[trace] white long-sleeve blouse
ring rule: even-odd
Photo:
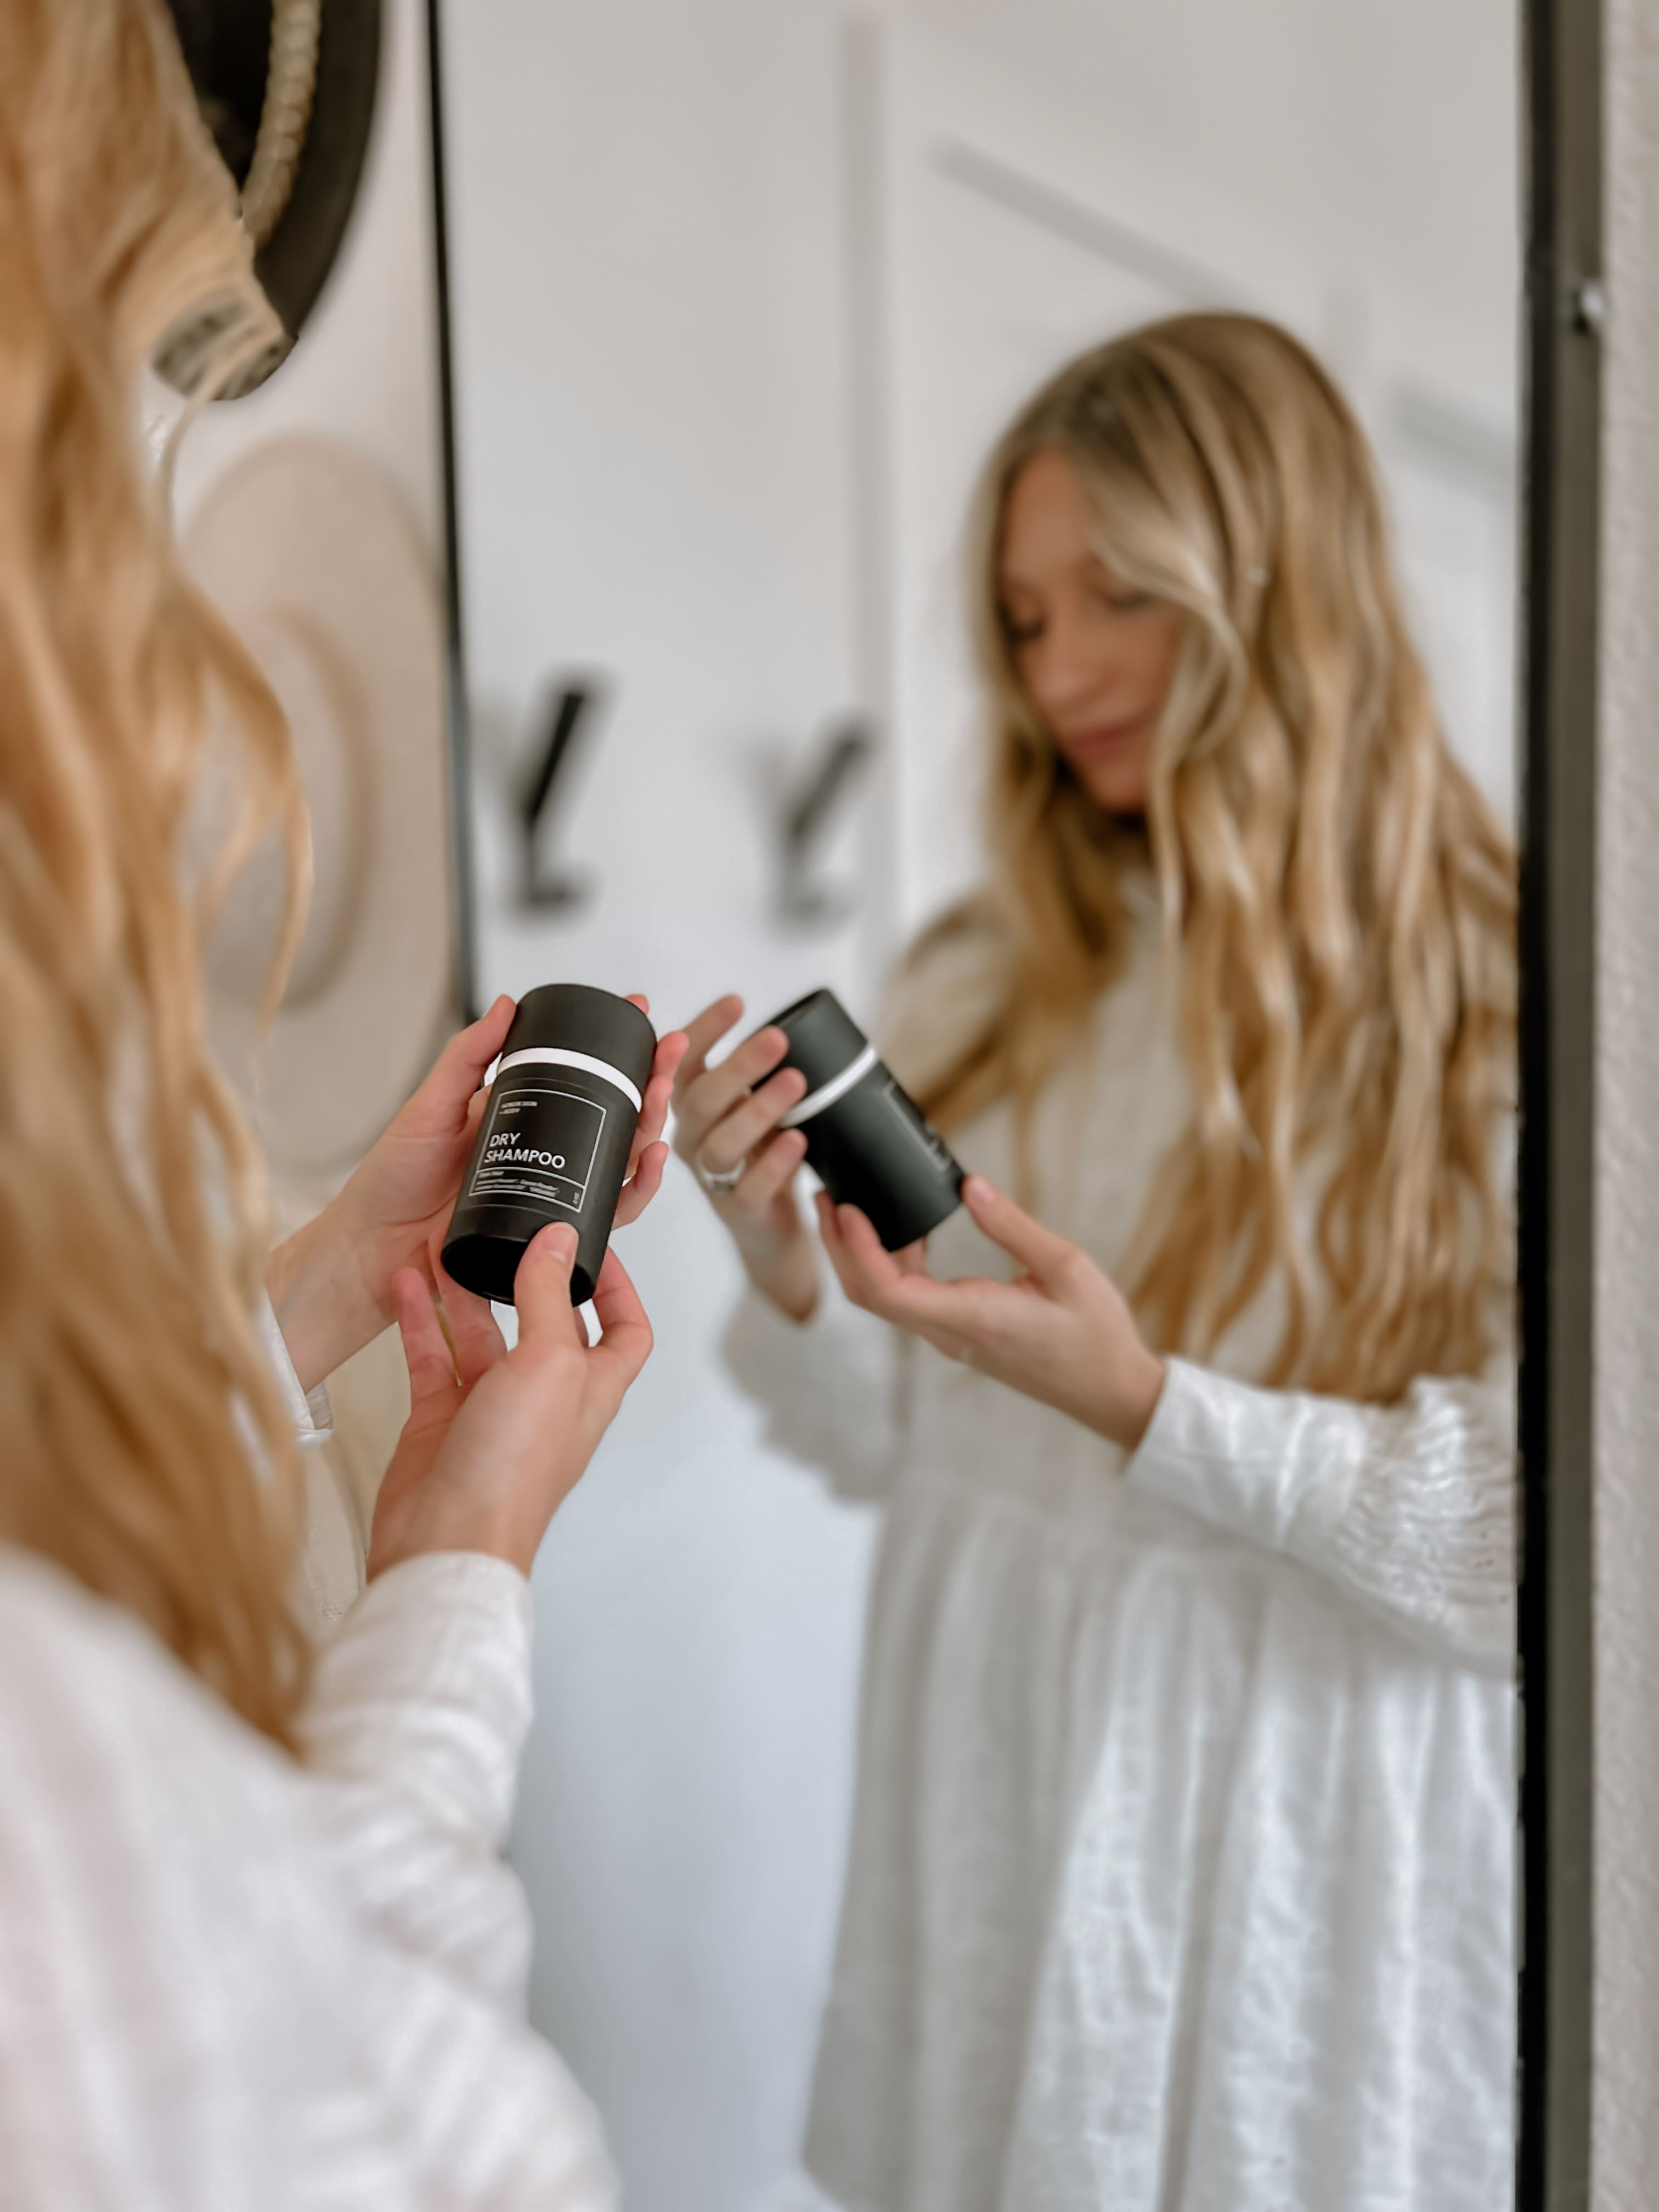
[[[526,1578],[505,1562],[463,1553],[412,1559],[376,1579],[324,1647],[303,1726],[307,1762],[296,1765],[237,1720],[138,1623],[34,1556],[0,1547],[0,2209],[31,2212],[599,2212],[615,2204],[614,2183],[593,2112],[553,2052],[525,2023],[530,1928],[521,1889],[501,1856],[530,1711],[531,1601]],[[270,1323],[271,1346],[304,1441],[326,1419],[325,1398],[304,1399]]]
[[[868,1621],[858,1787],[839,1946],[808,2125],[807,2163],[849,2212],[1493,2212],[1510,2191],[1513,2031],[1513,1392],[1505,1359],[1486,1378],[1424,1379],[1389,1408],[1261,1388],[1283,1310],[1267,1292],[1203,1368],[1175,1359],[1151,1430],[1130,1459],[1075,1423],[848,1308],[832,1285],[803,1328],[751,1295],[733,1320],[727,1354],[780,1447],[886,1510]],[[1159,1159],[1188,1110],[1151,899],[1139,896],[1133,957],[1040,1105],[1035,1128],[1043,1216],[1110,1270],[1121,1262]],[[986,982],[985,947],[943,950],[915,981],[902,1076],[964,1020]],[[1003,1106],[952,1138],[963,1164],[1010,1183],[1012,1130]],[[1008,1272],[963,1213],[931,1240],[935,1273]]]

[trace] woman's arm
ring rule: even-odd
[[[1144,1345],[1121,1294],[1085,1252],[1037,1224],[981,1177],[969,1177],[963,1194],[975,1220],[1027,1270],[1012,1285],[985,1279],[934,1283],[919,1251],[887,1256],[862,1215],[819,1201],[826,1249],[854,1300],[1012,1387],[1059,1407],[1127,1454],[1128,1479],[1248,1540],[1298,1559],[1401,1629],[1487,1670],[1507,1673],[1513,1662],[1515,1445],[1512,1388],[1498,1378],[1421,1379],[1400,1406],[1385,1407],[1250,1386],[1179,1361],[1162,1361]]]
[[[96,2212],[118,2203],[203,2212],[306,2197],[405,2212],[611,2212],[616,2191],[595,2117],[556,2056],[524,2023],[520,1975],[501,1971],[525,1947],[523,1908],[504,1869],[487,1892],[449,1842],[468,1833],[479,1869],[491,1859],[501,1768],[524,1709],[523,1647],[483,1591],[413,1574],[361,1628],[347,1666],[359,1681],[324,1683],[336,1736],[321,1763],[337,1766],[342,1731],[356,1735],[349,1765],[385,1776],[382,1805],[395,1810],[412,1779],[428,1802],[404,1831],[339,1818],[333,1776],[312,1777],[255,1736],[136,1624],[46,1565],[0,1549],[0,1760],[14,1816],[0,1823],[0,2199],[17,2212]]]
[[[333,1434],[333,1413],[326,1382],[318,1382],[308,1390],[302,1385],[268,1295],[263,1301],[256,1320],[293,1425],[296,1441],[302,1450],[313,1449],[328,1442]]]
[[[650,1349],[650,1327],[615,1254],[608,1254],[594,1297],[602,1336],[591,1346],[568,1298],[575,1232],[563,1225],[542,1231],[523,1256],[515,1285],[520,1335],[508,1352],[487,1303],[444,1279],[447,1334],[428,1287],[411,1269],[394,1288],[410,1379],[410,1413],[378,1498],[369,1558],[370,1584],[321,1652],[302,1730],[322,1819],[360,1913],[381,1936],[507,2009],[522,2009],[530,1936],[520,1891],[501,1858],[530,1711],[531,1565],[551,1516],[581,1473]]]
[[[607,1255],[593,1299],[601,1334],[592,1345],[569,1298],[576,1236],[567,1225],[543,1231],[525,1253],[515,1282],[520,1338],[508,1352],[488,1305],[442,1277],[447,1334],[427,1282],[410,1268],[392,1286],[410,1371],[411,1410],[376,1502],[368,1589],[322,1655],[302,1729],[318,1825],[357,1925],[372,1942],[376,2006],[386,2025],[372,2053],[383,2102],[442,2185],[433,2202],[591,2212],[612,2203],[612,2183],[590,2112],[551,2054],[523,2025],[531,1929],[521,1888],[501,1856],[531,1708],[529,1570],[549,1520],[583,1471],[650,1350],[650,1326],[614,1251]]]
[[[532,1596],[526,1576],[506,1562],[473,1552],[410,1558],[370,1584],[321,1651],[301,1733],[308,1771],[317,1781],[318,1816],[358,1915],[403,1952],[423,1959],[517,2017],[522,2017],[532,1936],[522,1891],[502,1856],[531,1712]]]
[[[1394,1626],[1488,1672],[1508,1674],[1514,1665],[1516,1627],[1516,1432],[1512,1373],[1478,1378],[1419,1378],[1399,1405],[1382,1407],[1300,1393],[1264,1389],[1173,1359],[1156,1413],[1126,1471],[1131,1481],[1251,1541],[1298,1559]]]

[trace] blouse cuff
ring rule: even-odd
[[[301,1730],[311,1765],[335,1778],[392,1784],[447,1827],[477,1834],[495,1850],[504,1842],[512,1812],[519,1762],[532,1717],[532,1598],[527,1577],[507,1562],[483,1553],[458,1552],[420,1556],[390,1568],[370,1583],[321,1650]]]
[[[1363,1436],[1357,1423],[1344,1418],[1352,1409],[1305,1395],[1264,1389],[1172,1358],[1153,1419],[1124,1472],[1136,1486],[1265,1549],[1308,1559],[1322,1553],[1346,1511],[1358,1476]],[[1321,1471],[1318,1482],[1307,1480],[1310,1451]]]
[[[289,1411],[297,1440],[301,1449],[313,1448],[329,1441],[334,1431],[331,1403],[325,1382],[320,1383],[307,1395],[301,1386],[268,1297],[261,1297],[258,1321],[271,1364]]]

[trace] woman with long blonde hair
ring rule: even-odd
[[[484,1306],[446,1284],[432,1260],[470,1144],[480,1080],[511,1018],[507,1000],[462,1035],[327,1212],[272,1256],[258,1152],[204,1046],[201,933],[238,860],[276,820],[303,876],[305,812],[283,718],[248,657],[184,575],[138,438],[138,374],[152,356],[195,363],[198,404],[282,343],[161,0],[9,0],[0,14],[0,2197],[20,2212],[318,2205],[595,2209],[615,2200],[592,2113],[523,2017],[528,1942],[522,1898],[500,1856],[529,1709],[527,1568],[552,1512],[578,1478],[650,1346],[649,1327],[618,1265],[600,1281],[604,1340],[590,1350],[568,1304],[574,1233],[544,1231],[520,1270],[520,1344],[507,1353]],[[325,1374],[396,1316],[410,1364],[412,1411],[376,1507],[368,1592],[319,1655],[295,1616],[300,1442],[326,1428]],[[210,723],[240,737],[240,830],[199,899],[187,893],[198,772]],[[626,1218],[656,1188],[676,1040],[665,1040],[647,1100]]]
[[[1510,2190],[1513,1941],[1511,1243],[1507,1188],[1515,1014],[1515,865],[1510,843],[1448,749],[1400,609],[1375,467],[1350,409],[1302,346],[1259,319],[1202,313],[1141,329],[1073,362],[1028,404],[988,460],[973,532],[973,610],[992,737],[989,886],[924,936],[899,978],[888,1057],[969,1167],[965,1208],[922,1249],[887,1255],[863,1217],[820,1200],[815,1238],[793,1195],[805,1139],[778,1125],[803,1091],[772,1030],[707,1066],[741,1003],[722,1000],[692,1024],[676,1138],[734,1236],[752,1282],[730,1350],[781,1446],[887,1508],[868,1632],[860,1781],[837,1961],[819,2055],[806,2161],[836,2202],[862,2212],[1327,2212],[1389,2205],[1489,2212]],[[848,1296],[822,1291],[823,1249]]]

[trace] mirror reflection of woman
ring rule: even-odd
[[[769,1030],[707,1066],[741,1005],[721,1000],[693,1025],[676,1140],[716,1194],[752,1283],[728,1346],[778,1445],[887,1508],[868,1632],[859,1786],[838,1954],[818,2059],[805,2157],[832,2198],[861,2212],[1321,2212],[1383,2206],[1488,2212],[1510,2191],[1513,1981],[1511,1134],[1516,892],[1511,846],[1448,750],[1401,612],[1373,462],[1344,400],[1296,342],[1255,319],[1206,314],[1149,327],[1075,362],[1028,404],[988,462],[971,578],[992,738],[990,883],[913,949],[894,994],[887,1056],[971,1170],[965,1208],[921,1249],[885,1255],[864,1218],[818,1200],[815,1236],[794,1196],[805,1139],[777,1125],[803,1090]]]

